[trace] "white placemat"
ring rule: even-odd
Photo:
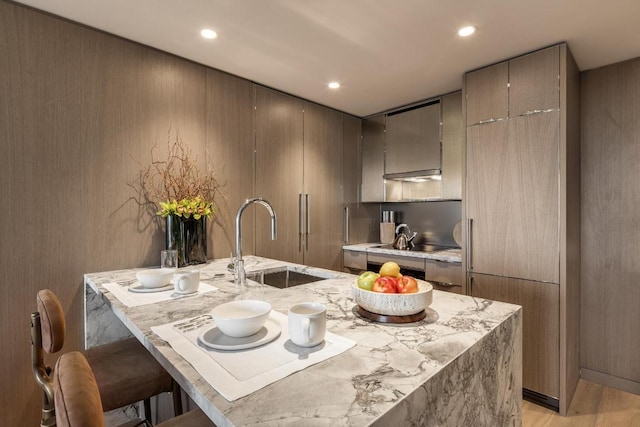
[[[355,342],[327,331],[324,343],[314,347],[305,349],[294,345],[289,338],[287,316],[281,313],[272,311],[270,317],[279,323],[282,330],[280,336],[272,342],[257,348],[235,351],[226,351],[210,349],[199,342],[198,337],[201,332],[215,325],[208,314],[159,326],[151,327],[152,331],[170,344],[174,350],[190,363],[210,385],[229,401],[233,401],[252,393],[291,374],[339,354],[354,346]]]
[[[135,282],[125,285],[113,282],[111,283],[105,283],[103,286],[113,294],[119,300],[128,307],[133,307],[150,304],[157,303],[164,301],[197,295],[217,290],[217,287],[201,282],[197,293],[189,294],[179,294],[172,288],[165,291],[148,293],[135,293],[128,290],[129,287],[141,285],[138,281],[133,281]]]

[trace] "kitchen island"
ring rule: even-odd
[[[105,288],[104,284],[131,282],[135,277],[136,269],[86,274],[85,333],[87,347],[120,338],[129,332],[137,337],[178,382],[191,399],[219,426],[273,425],[426,426],[517,426],[521,424],[522,357],[521,310],[518,306],[443,292],[434,291],[433,301],[424,320],[408,324],[379,324],[361,318],[356,312],[351,295],[352,275],[249,256],[245,258],[247,272],[268,272],[284,268],[313,274],[326,279],[291,288],[281,289],[266,286],[260,294],[277,311],[285,314],[292,304],[305,301],[321,302],[327,306],[327,328],[332,333],[354,341],[357,345],[344,352],[286,377],[246,396],[230,402],[224,398],[188,363],[171,346],[152,331],[152,327],[207,313],[216,305],[237,298],[238,293],[227,268],[228,259],[211,261],[199,267],[202,281],[219,288],[213,292],[159,303],[128,308]]]

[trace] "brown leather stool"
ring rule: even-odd
[[[84,352],[96,379],[102,408],[107,411],[144,400],[145,419],[150,420],[150,397],[165,392],[173,392],[174,416],[182,413],[181,395],[179,386],[146,349],[134,337],[123,340],[91,348]],[[50,368],[44,364],[43,350],[50,354],[60,351],[64,343],[66,327],[64,311],[57,297],[52,291],[46,289],[38,292],[37,297],[38,312],[31,314],[32,354],[33,369],[36,380],[43,390],[43,404],[41,425],[48,426],[53,425],[54,413],[54,391]]]
[[[56,390],[55,397],[56,420],[59,427],[101,427],[105,425],[102,405],[97,383],[90,366],[82,353],[76,351],[65,354],[58,359],[54,372],[54,386]],[[198,427],[215,426],[201,410],[195,410],[171,419],[158,425],[158,427]],[[134,420],[120,427],[147,426],[151,425],[143,420]]]

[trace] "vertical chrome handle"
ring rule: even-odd
[[[469,217],[468,222],[468,230],[467,237],[468,235],[467,256],[467,270],[472,271],[473,269],[473,246],[472,248],[473,240],[473,219]]]
[[[302,193],[299,193],[299,244],[299,248],[301,249],[303,245],[302,241],[304,232],[303,226],[304,227],[303,221],[304,223],[303,208],[303,197]]]
[[[305,194],[305,198],[306,218],[306,234],[309,235],[310,233],[310,225],[311,221],[310,210],[310,196],[307,192],[307,194]]]
[[[345,212],[345,237],[344,241],[345,243],[349,243],[350,239],[349,238],[349,207],[347,206],[344,208]]]
[[[468,284],[468,292],[469,296],[473,296],[473,276],[469,275]]]

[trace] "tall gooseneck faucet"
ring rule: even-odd
[[[256,203],[263,205],[268,211],[271,218],[271,240],[276,240],[277,236],[276,221],[276,215],[273,208],[269,202],[261,198],[249,198],[239,208],[237,212],[235,221],[236,257],[234,264],[235,283],[242,286],[246,284],[246,273],[244,267],[244,262],[242,256],[242,230],[241,224],[242,214],[247,207],[251,204]]]

